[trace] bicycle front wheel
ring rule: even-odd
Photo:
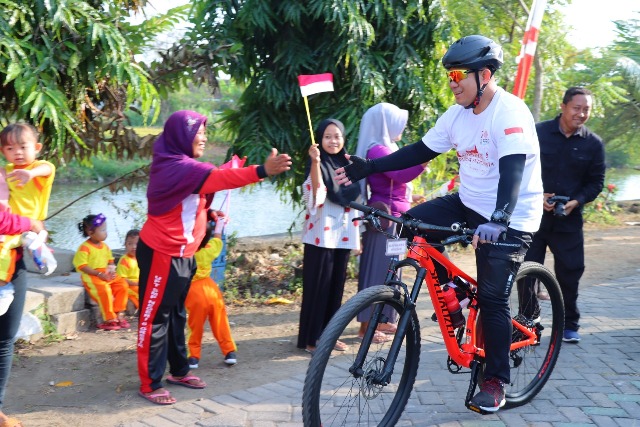
[[[420,331],[418,319],[415,311],[411,311],[403,342],[393,368],[393,373],[387,384],[381,384],[377,377],[382,372],[389,357],[390,342],[372,342],[368,349],[361,371],[353,369],[356,356],[361,345],[357,337],[359,326],[356,315],[366,308],[382,304],[393,309],[400,317],[404,312],[404,295],[389,286],[375,286],[359,292],[341,307],[331,320],[320,338],[307,370],[303,394],[303,420],[305,426],[393,426],[399,418],[410,396],[415,380],[418,367],[420,347]],[[338,338],[350,345],[346,352],[333,352],[335,345]]]
[[[512,293],[510,302],[512,315],[516,314],[513,319],[537,334],[539,342],[535,345],[526,346],[510,352],[511,380],[506,390],[506,409],[526,404],[538,394],[549,378],[554,368],[561,348],[564,326],[564,304],[560,287],[554,275],[545,267],[539,263],[525,262],[521,266],[516,277],[516,287]],[[514,327],[512,338],[514,343],[524,338],[523,334]]]

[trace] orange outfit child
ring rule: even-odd
[[[222,353],[225,357],[225,363],[231,365],[236,364],[236,354],[237,348],[231,336],[231,332],[223,296],[218,286],[211,277],[212,265],[213,260],[222,252],[223,244],[219,232],[214,233],[213,239],[209,240],[211,233],[211,226],[209,225],[204,239],[194,256],[197,264],[197,270],[192,280],[185,303],[187,315],[189,362],[190,368],[197,368],[201,355],[201,346],[205,323],[208,318],[214,337],[217,341]],[[225,221],[220,218],[219,223]]]
[[[131,328],[124,316],[128,295],[128,285],[125,279],[116,275],[114,260],[111,250],[104,241],[107,237],[106,226],[106,219],[103,214],[86,216],[78,226],[88,239],[80,245],[73,259],[73,265],[80,274],[82,282],[89,295],[99,306],[104,323],[99,324],[98,328],[106,330],[115,330]]]
[[[139,240],[139,230],[133,230],[128,231],[125,240],[125,248],[126,252],[119,260],[116,270],[117,275],[125,279],[128,285],[128,298],[133,304],[137,311],[139,307],[139,284],[138,284],[140,272],[136,255],[137,244]]]

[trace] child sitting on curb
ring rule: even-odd
[[[208,318],[214,338],[217,342],[224,357],[224,362],[229,365],[233,365],[237,363],[236,353],[237,349],[231,335],[230,327],[222,293],[215,281],[211,278],[212,264],[222,251],[223,243],[221,239],[222,230],[227,220],[218,212],[218,219],[214,230],[211,223],[207,224],[206,234],[195,255],[197,270],[192,280],[185,303],[187,314],[189,365],[191,369],[198,368],[201,355],[201,346],[205,323]]]
[[[73,265],[81,275],[82,282],[91,299],[95,301],[99,306],[103,322],[96,327],[105,330],[112,330],[127,329],[131,327],[125,317],[125,313],[128,295],[128,286],[126,280],[116,275],[116,269],[113,256],[110,247],[104,242],[107,237],[107,230],[106,217],[102,214],[86,216],[78,225],[79,231],[88,239],[80,245],[73,259]]]
[[[139,305],[139,287],[138,283],[140,271],[136,256],[136,251],[139,238],[139,230],[133,229],[128,231],[125,237],[125,249],[126,253],[120,258],[116,270],[116,274],[125,279],[128,285],[128,298],[133,304],[137,312]]]

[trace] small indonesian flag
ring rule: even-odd
[[[298,79],[302,96],[306,97],[317,93],[334,91],[333,84],[333,77],[331,73],[322,73],[324,74],[304,75],[299,75]]]

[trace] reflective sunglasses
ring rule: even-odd
[[[448,79],[449,77],[449,82],[453,82],[458,83],[467,77],[469,73],[476,71],[477,70],[466,70],[456,69],[452,69],[447,71]]]

